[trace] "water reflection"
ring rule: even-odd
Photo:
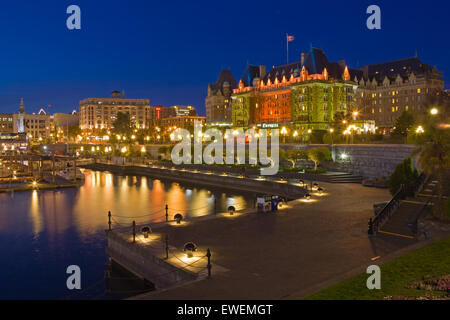
[[[66,288],[66,267],[73,264],[80,265],[83,274],[82,285],[85,289],[98,282],[92,292],[84,292],[74,295],[75,298],[84,298],[101,297],[105,290],[104,280],[105,266],[108,260],[104,250],[106,245],[104,231],[107,227],[107,212],[111,211],[114,215],[122,217],[116,219],[121,223],[130,224],[134,218],[138,223],[165,220],[165,205],[168,205],[170,219],[178,212],[189,218],[226,211],[227,206],[234,205],[237,210],[252,206],[254,195],[200,187],[195,185],[135,176],[120,176],[105,172],[84,171],[86,177],[84,185],[77,189],[67,189],[52,191],[37,191],[8,194],[0,194],[0,251],[3,257],[0,267],[1,299],[55,299],[74,296]]]

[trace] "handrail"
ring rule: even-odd
[[[406,198],[409,195],[414,194],[421,188],[423,184],[426,179],[426,174],[422,173],[413,184],[407,187],[406,188],[403,184],[400,188],[390,201],[386,204],[383,208],[376,216],[372,221],[372,217],[369,221],[369,227],[368,234],[376,234],[378,231],[384,224],[392,215],[396,211],[400,205],[402,200]]]

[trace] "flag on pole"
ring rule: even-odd
[[[286,63],[289,63],[289,42],[291,42],[295,40],[295,37],[294,36],[290,36],[287,32],[286,35],[286,41],[287,39],[286,44],[287,51],[286,58]]]

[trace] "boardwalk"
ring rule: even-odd
[[[390,197],[388,190],[368,188],[354,184],[322,184],[329,193],[321,197],[315,195],[312,202],[297,200],[290,203],[291,207],[276,214],[250,214],[234,218],[218,218],[194,222],[179,228],[168,226],[158,228],[157,232],[169,234],[170,244],[180,249],[186,241],[193,241],[203,248],[211,248],[213,265],[216,264],[230,271],[215,275],[212,279],[193,282],[185,285],[165,290],[161,290],[137,297],[139,299],[286,299],[297,298],[312,292],[319,284],[346,274],[356,268],[373,264],[372,258],[377,256],[384,257],[410,243],[394,242],[367,236],[367,221],[373,214],[372,203],[387,201]]]

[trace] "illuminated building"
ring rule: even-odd
[[[0,133],[13,133],[14,131],[14,125],[13,118],[13,114],[6,114],[0,113]]]
[[[51,118],[42,108],[38,113],[34,113],[30,114],[25,112],[25,108],[24,103],[22,98],[21,100],[19,108],[19,113],[9,114],[0,114],[0,133],[17,134],[25,136],[25,135],[30,139],[37,140],[41,140],[46,139],[50,137],[50,124]]]
[[[228,70],[222,70],[216,82],[208,85],[208,94],[205,100],[206,110],[206,119],[207,123],[231,123],[232,112],[231,97],[233,90],[237,88],[237,83],[231,72]]]
[[[279,66],[274,66],[267,74],[260,77],[253,77],[252,82],[246,84],[244,80],[239,81],[238,88],[234,90],[232,98],[233,112],[233,126],[238,127],[246,127],[257,126],[263,128],[276,128],[282,125],[297,130],[301,134],[305,134],[310,130],[327,130],[332,122],[336,113],[341,112],[345,113],[354,111],[354,96],[357,84],[349,79],[359,71],[347,68],[344,60],[337,62],[329,62],[322,50],[311,47],[310,53],[302,53],[301,61]]]
[[[175,116],[197,116],[197,114],[196,109],[192,106],[191,105],[185,106],[180,105],[176,105],[171,107],[174,111]]]
[[[116,118],[118,112],[129,113],[133,127],[140,129],[148,128],[150,124],[150,104],[148,99],[131,99],[125,98],[124,94],[117,91],[114,91],[111,98],[88,98],[80,101],[80,126],[82,130],[91,129],[111,129],[112,125]]]
[[[152,126],[155,126],[160,124],[160,120],[171,117],[175,116],[175,109],[168,107],[166,107],[161,105],[157,105],[155,106],[151,106],[150,109],[150,121]]]
[[[381,133],[388,133],[393,128],[395,119],[400,116],[403,111],[409,111],[416,114],[429,112],[424,109],[428,98],[442,94],[444,86],[443,75],[436,68],[424,63],[416,57],[397,60],[365,66],[361,68],[361,72],[355,76],[354,81],[358,83],[357,102],[361,115],[365,119],[374,119]]]
[[[175,117],[165,118],[161,120],[160,124],[164,129],[173,128],[181,128],[189,130],[193,130],[194,126],[194,121],[200,121],[204,126],[206,119],[205,117],[195,116],[177,116]]]

